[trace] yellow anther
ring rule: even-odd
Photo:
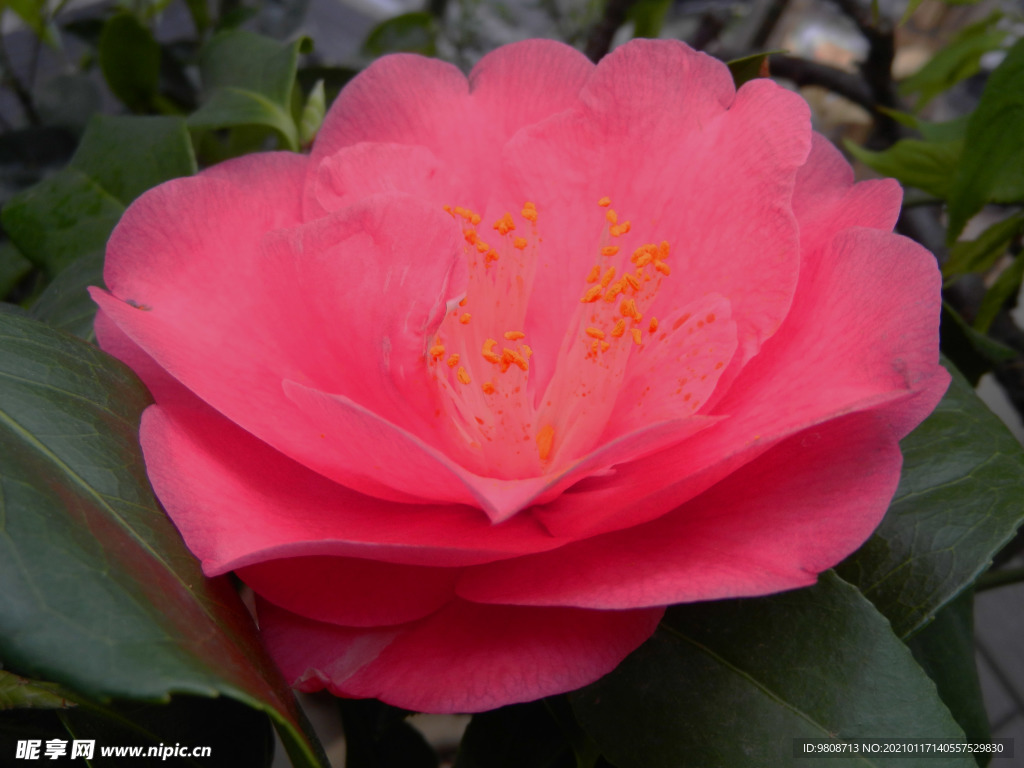
[[[635,328],[631,329],[631,333],[634,343],[638,345],[642,344],[642,338],[641,331]]]
[[[638,322],[642,320],[642,316],[638,311],[635,300],[630,298],[622,301],[620,305],[620,314],[624,317],[628,317],[633,319]]]
[[[585,330],[586,335],[590,337],[595,339],[602,340],[605,338],[605,333],[601,330],[597,328],[591,327],[587,327]]]
[[[443,206],[443,210],[448,213],[454,218],[455,214],[451,206],[447,204]]]
[[[475,230],[467,228],[463,232],[464,239],[471,245],[477,243],[478,236]]]
[[[486,242],[482,240],[477,239],[473,242],[478,252],[482,254],[487,252],[491,248]]]
[[[618,338],[623,336],[626,328],[626,321],[623,319],[619,319],[616,323],[611,332],[611,336]]]
[[[471,383],[471,379],[468,373],[464,367],[459,367],[457,373],[457,378],[462,384],[467,385]]]
[[[463,313],[459,318],[459,322],[464,325],[469,323],[471,318],[471,313]]]
[[[470,221],[473,225],[477,225],[481,222],[482,218],[479,214],[475,213],[471,213]]]
[[[648,329],[651,334],[655,333],[657,330],[659,325],[658,321],[656,317],[652,317],[650,321]]]
[[[486,394],[493,394],[495,391],[495,386],[490,382],[486,382],[482,384],[482,391]]]
[[[610,236],[616,237],[629,232],[631,228],[631,223],[627,221],[620,224],[616,224],[610,228]]]
[[[643,267],[655,260],[655,257],[650,248],[646,246],[637,249],[631,257],[631,261],[639,267]]]
[[[608,292],[605,296],[605,301],[610,302],[608,303],[614,302],[617,296],[625,291],[624,280],[620,280],[614,283],[608,288]]]
[[[482,356],[489,362],[496,364],[501,363],[502,357],[493,351],[497,343],[495,339],[487,338],[483,344],[482,351]]]
[[[538,214],[536,206],[534,203],[528,201],[524,203],[521,213],[522,217],[527,220],[536,223]]]
[[[601,269],[599,265],[594,265],[588,275],[585,282],[590,283],[596,283],[600,279],[601,273]]]
[[[506,235],[511,231],[515,229],[515,225],[510,213],[506,212],[503,217],[494,223],[493,228],[498,231],[502,235]]]
[[[526,334],[521,331],[507,331],[503,334],[505,339],[513,341],[525,338]]]
[[[668,258],[670,250],[670,246],[669,242],[662,240],[658,247],[658,256],[659,260],[664,260]]]
[[[668,264],[660,260],[656,260],[654,264],[656,271],[668,277],[671,273],[671,269]]]
[[[499,260],[499,255],[497,251],[492,248],[485,253],[485,263],[490,263]]]
[[[607,287],[615,277],[616,271],[614,267],[610,267],[604,274],[599,284],[603,287]]]
[[[520,346],[520,351],[524,358],[527,360],[532,356],[533,352],[532,348],[525,344]]]
[[[611,202],[610,197],[605,196],[598,201],[598,205],[602,207],[606,207],[610,206]]]
[[[589,289],[581,299],[581,303],[593,303],[600,299],[602,288],[600,285],[594,285]]]
[[[600,348],[602,352],[603,352],[607,351],[610,347],[610,343],[606,341],[600,341]]]
[[[618,221],[616,210],[610,209],[606,211],[606,219],[610,225],[616,225]]]
[[[449,367],[454,368],[458,363],[461,356],[457,353],[453,353],[446,362]]]
[[[606,246],[601,248],[601,255],[606,256],[613,256],[617,254],[620,250],[619,246]]]
[[[529,367],[526,359],[520,353],[506,347],[502,352],[501,362],[504,370],[507,370],[508,366],[515,365],[525,372]]]
[[[513,241],[513,247],[519,250],[525,250],[529,242],[525,238],[519,237],[515,237]]]
[[[541,428],[537,434],[536,440],[539,458],[543,461],[547,461],[551,453],[554,440],[554,429],[552,425],[548,424]]]
[[[641,285],[640,281],[634,274],[628,273],[623,276],[624,279],[634,291],[640,290]]]
[[[442,344],[438,344],[433,346],[429,348],[429,353],[433,358],[438,359],[444,356],[445,352],[445,348]]]

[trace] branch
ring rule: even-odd
[[[625,22],[628,12],[635,0],[607,0],[602,17],[595,25],[587,39],[584,49],[585,55],[596,63],[609,52],[614,35],[620,26]]]
[[[798,86],[814,85],[823,87],[863,107],[874,114],[876,103],[871,90],[865,80],[858,76],[834,67],[803,58],[777,54],[769,57],[769,68],[771,75],[793,81]]]

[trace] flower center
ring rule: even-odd
[[[597,203],[604,211],[604,225],[589,272],[581,276],[580,291],[546,386],[535,374],[531,364],[534,353],[525,331],[527,310],[536,280],[546,279],[537,269],[540,244],[537,206],[526,201],[516,218],[508,211],[488,228],[481,228],[482,216],[462,207],[444,207],[462,227],[469,274],[466,296],[449,308],[434,338],[428,341],[426,353],[432,375],[442,394],[436,416],[447,424],[463,465],[481,475],[511,479],[545,474],[587,453],[599,441],[614,407],[632,355],[655,340],[659,320],[647,314],[663,279],[670,275],[668,242],[644,244],[630,252],[623,244],[632,224],[621,221],[607,196]]]

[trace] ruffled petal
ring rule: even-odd
[[[261,629],[269,651],[292,686],[308,692],[327,688],[336,695],[357,698],[376,698],[393,705],[417,711],[442,713],[483,711],[516,702],[531,701],[578,688],[605,675],[654,632],[664,608],[617,611],[494,606],[455,601],[426,619],[402,626],[367,629],[346,628],[302,618],[263,602],[257,606]]]

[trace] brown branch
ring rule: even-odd
[[[777,54],[769,57],[769,68],[771,75],[793,81],[798,86],[814,85],[823,87],[863,107],[873,113],[876,103],[872,92],[865,80],[859,76],[834,67],[803,58]]]
[[[584,49],[585,55],[596,63],[608,53],[616,31],[625,23],[628,12],[635,0],[607,0],[602,17],[595,25],[588,36]]]

